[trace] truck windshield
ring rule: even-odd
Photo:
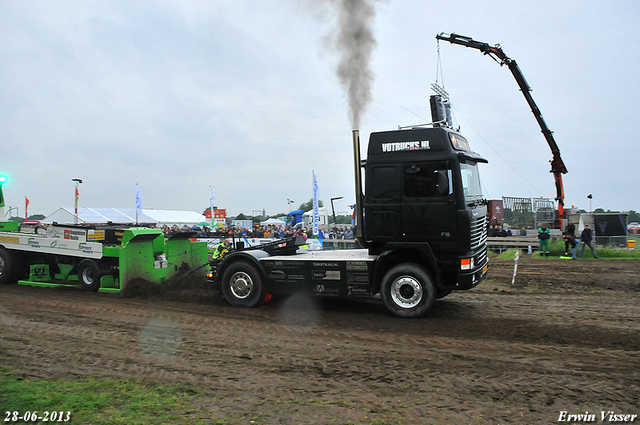
[[[482,192],[478,168],[476,163],[461,163],[460,165],[463,189],[466,202],[484,202],[485,199]]]

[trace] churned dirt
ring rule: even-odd
[[[620,260],[563,260],[520,257],[516,282],[512,285],[514,261],[492,259],[489,278],[474,290],[454,293],[439,301],[429,315],[420,319],[402,319],[389,315],[380,301],[355,302],[292,298],[276,300],[257,309],[235,309],[220,301],[219,291],[203,282],[182,281],[155,293],[152,286],[126,294],[91,293],[65,288],[43,288],[13,285],[0,285],[0,363],[22,377],[49,379],[91,376],[134,377],[195,387],[200,395],[193,413],[185,413],[185,422],[196,419],[211,423],[300,424],[556,424],[561,414],[595,414],[601,424],[601,411],[640,415],[640,262]]]

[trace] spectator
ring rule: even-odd
[[[294,236],[294,232],[293,231],[290,227],[286,227],[284,231],[284,237],[290,237]]]
[[[302,228],[299,228],[296,232],[294,236],[302,236],[304,239],[306,241],[308,237],[307,236]]]
[[[575,226],[572,222],[570,219],[565,229],[564,235],[568,237],[566,238],[565,239],[565,255],[568,255],[569,241],[568,243],[569,238],[571,238],[575,239]]]
[[[565,246],[566,246],[570,245],[572,249],[572,259],[576,259],[576,257],[577,249],[580,244],[580,242],[576,240],[574,236],[569,236],[565,234],[563,238],[565,242]]]
[[[592,232],[588,225],[585,224],[584,228],[581,234],[580,239],[582,246],[580,252],[579,257],[582,258],[585,246],[589,246],[593,254],[594,258],[598,259],[598,257],[594,248],[592,245]]]
[[[546,224],[542,224],[540,228],[538,229],[538,233],[540,253],[541,256],[544,255],[548,257],[549,255],[549,248],[550,230],[546,226]]]

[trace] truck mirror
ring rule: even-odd
[[[438,176],[438,186],[439,194],[442,195],[448,195],[449,193],[449,179],[448,174],[446,170],[440,170],[437,172]]]

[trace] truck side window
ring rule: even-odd
[[[368,195],[370,195],[372,199],[384,200],[399,199],[399,187],[400,181],[399,172],[397,168],[393,166],[380,166],[372,169],[370,186],[368,188]]]
[[[404,166],[404,197],[409,198],[438,197],[446,196],[451,193],[451,172],[446,163],[424,163],[420,164],[413,164]],[[446,187],[439,187],[442,185],[446,185]],[[446,175],[446,179],[442,178]]]

